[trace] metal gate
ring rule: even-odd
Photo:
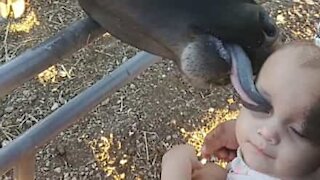
[[[6,146],[0,149],[0,175],[1,175],[14,168],[14,175],[16,179],[30,180],[35,179],[35,156],[37,149],[49,141],[62,131],[66,129],[72,124],[85,115],[106,98],[132,80],[146,69],[155,63],[160,61],[161,57],[144,52],[140,52],[117,68],[109,75],[103,78],[95,84],[84,91],[75,97],[66,104],[62,106],[51,114],[36,124]],[[89,17],[86,18],[77,22],[59,33],[55,36],[38,45],[38,46],[28,50],[16,58],[0,67],[0,97],[4,96],[23,83],[29,80],[37,74],[62,60],[62,58],[73,53],[77,50],[88,44],[98,37],[104,34],[106,30],[96,23]]]

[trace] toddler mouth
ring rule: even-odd
[[[261,155],[271,159],[275,159],[275,157],[271,155],[262,148],[258,148],[260,147],[251,142],[247,142],[256,150],[257,153]]]

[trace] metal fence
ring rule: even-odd
[[[42,146],[62,131],[66,129],[72,124],[89,112],[107,97],[132,80],[146,69],[162,59],[159,57],[145,52],[141,52],[124,63],[109,75],[103,78],[95,84],[84,91],[75,97],[66,104],[62,106],[51,114],[36,124],[6,146],[0,149],[0,175],[5,174],[8,170],[14,169],[14,175],[17,180],[30,180],[35,179],[35,156],[37,149]],[[28,50],[16,58],[0,67],[0,97],[4,96],[23,83],[29,80],[37,74],[60,61],[66,56],[71,54],[77,50],[91,42],[106,32],[101,26],[94,22],[91,18],[88,17],[75,23],[59,33],[55,36],[47,40],[36,47]]]

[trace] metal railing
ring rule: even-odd
[[[109,75],[103,78],[95,84],[75,97],[66,104],[62,106],[51,114],[33,126],[6,146],[0,149],[0,175],[5,174],[8,170],[13,169],[15,178],[19,180],[30,180],[35,179],[35,156],[37,149],[42,146],[62,131],[66,129],[90,111],[107,97],[132,80],[146,69],[155,63],[161,61],[160,57],[145,52],[141,52],[124,63]],[[74,52],[103,34],[106,31],[89,17],[72,25],[38,46],[27,51],[16,58],[0,67],[0,97],[5,95],[40,72],[62,60],[62,58]]]

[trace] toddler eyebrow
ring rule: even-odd
[[[267,107],[261,104],[255,105],[248,102],[242,99],[241,100],[242,105],[248,109],[253,111],[266,113],[270,113],[270,112],[273,108],[271,102],[271,95],[260,86],[261,87],[256,86],[258,91],[261,95],[263,97],[268,101],[270,106]]]
[[[241,104],[246,108],[252,111],[259,112],[268,113],[270,112],[270,108],[266,108],[265,106],[261,105],[254,105],[246,101],[241,99]]]

